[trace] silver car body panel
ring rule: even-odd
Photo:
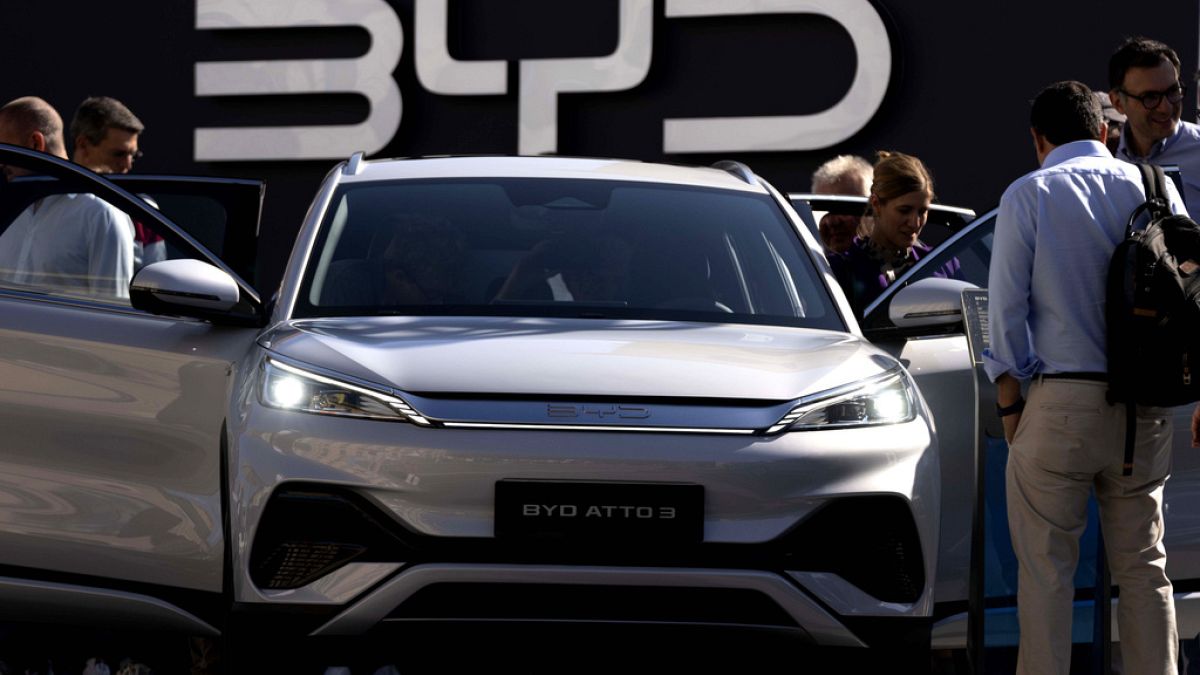
[[[412,394],[456,393],[552,396],[639,396],[768,400],[782,402],[879,374],[885,369],[869,357],[877,351],[865,342],[842,333],[772,326],[582,319],[530,319],[499,317],[383,317],[300,320],[276,327],[267,336],[272,353]]]
[[[825,605],[837,613],[846,616],[911,616],[916,608],[912,603],[899,603],[882,601],[871,596],[835,573],[825,572],[800,572],[792,571],[787,574],[812,593]]]
[[[918,386],[931,412],[939,442],[939,464],[942,474],[938,571],[935,595],[938,602],[966,600],[971,558],[972,506],[974,502],[974,436],[975,396],[963,394],[973,392],[973,371],[970,367],[970,354],[963,334],[913,339],[877,345],[884,349],[900,349],[892,355],[905,364]]]
[[[864,648],[865,644],[840,622],[798,588],[775,574],[745,570],[581,567],[478,565],[448,565],[419,565],[406,570],[387,582],[371,594],[347,607],[342,613],[315,631],[314,635],[353,635],[361,633],[382,622],[393,609],[420,590],[434,584],[495,582],[521,584],[581,584],[603,586],[697,587],[746,589],[760,592],[773,600],[796,621],[817,645]]]
[[[0,292],[0,313],[6,318],[0,332],[0,423],[7,439],[0,463],[0,564],[217,592],[221,590],[224,541],[218,451],[234,365],[246,355],[256,330],[220,328],[204,322],[161,317],[94,303],[44,302]]]

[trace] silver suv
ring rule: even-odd
[[[278,295],[267,308],[223,257],[127,192],[78,171],[57,180],[60,191],[87,189],[163,233],[169,255],[135,273],[128,300],[78,296],[0,282],[0,448],[0,560],[10,576],[0,587],[0,607],[22,611],[64,602],[93,607],[94,615],[212,635],[243,619],[310,636],[356,635],[425,622],[566,622],[744,627],[788,633],[819,645],[858,647],[902,643],[928,646],[937,546],[939,483],[936,444],[925,404],[900,362],[863,340],[815,242],[780,194],[740,164],[693,168],[620,161],[552,158],[455,158],[367,161],[357,156],[329,173],[300,232]],[[52,176],[68,169],[28,154],[15,158]]]

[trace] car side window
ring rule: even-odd
[[[986,288],[988,284],[988,276],[994,238],[995,214],[981,219],[958,238],[933,251],[904,283],[906,285],[934,275],[953,260],[957,259],[959,266],[957,277],[981,288]],[[880,329],[894,327],[888,317],[889,300],[875,307],[865,319],[863,325],[869,329]]]
[[[162,233],[149,224],[76,185],[69,188],[58,180],[43,176],[11,177],[0,195],[0,288],[127,306],[129,302],[129,284],[134,274],[145,265],[172,257],[184,257],[176,250],[170,252]]]
[[[982,288],[987,288],[994,231],[994,217],[985,222],[982,222],[958,240],[940,250],[935,251],[933,260],[910,279],[910,283],[929,276],[953,259],[957,259],[959,263],[960,278]]]

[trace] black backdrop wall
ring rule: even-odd
[[[848,139],[818,150],[666,155],[663,138],[664,118],[812,114],[830,107],[846,93],[857,66],[855,45],[841,23],[816,14],[767,14],[670,20],[666,0],[653,0],[652,58],[646,77],[633,89],[607,93],[570,93],[558,95],[557,152],[705,164],[723,158],[741,159],[782,190],[806,190],[814,166],[834,154],[894,149],[920,155],[933,169],[940,201],[982,210],[993,207],[1007,183],[1035,166],[1027,129],[1027,101],[1047,82],[1074,78],[1105,89],[1107,55],[1128,35],[1145,34],[1172,44],[1181,55],[1188,84],[1195,69],[1200,8],[1196,2],[1127,3],[1114,0],[1012,0],[984,3],[955,0],[869,0],[888,30],[892,71],[882,104],[866,126]],[[122,99],[147,124],[136,172],[253,177],[268,182],[261,242],[260,280],[268,287],[276,282],[314,189],[336,159],[196,162],[194,132],[202,127],[355,124],[370,113],[366,98],[352,93],[197,97],[195,67],[199,62],[282,59],[344,59],[362,56],[372,45],[369,31],[361,27],[197,30],[198,4],[257,4],[264,0],[123,0],[117,4],[68,0],[4,0],[1,32],[6,53],[0,100],[34,93],[47,99],[67,117],[84,96],[103,94]],[[432,29],[415,23],[414,0],[358,0],[390,7],[404,31],[401,55],[393,75],[402,97],[402,114],[394,135],[374,157],[461,153],[517,153],[519,60],[605,56],[619,45],[619,0],[449,0],[446,41],[455,60],[507,60],[507,94],[460,96],[431,94],[418,80],[414,66],[416,32]],[[338,0],[295,0],[294,5],[339,5]],[[1190,97],[1184,118],[1195,117]]]

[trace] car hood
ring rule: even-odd
[[[263,335],[259,343],[270,352],[320,368],[408,392],[526,395],[694,397],[785,401],[868,377],[895,367],[897,362],[856,336],[833,331],[771,326],[655,321],[482,317],[359,317],[295,320],[278,325]]]

